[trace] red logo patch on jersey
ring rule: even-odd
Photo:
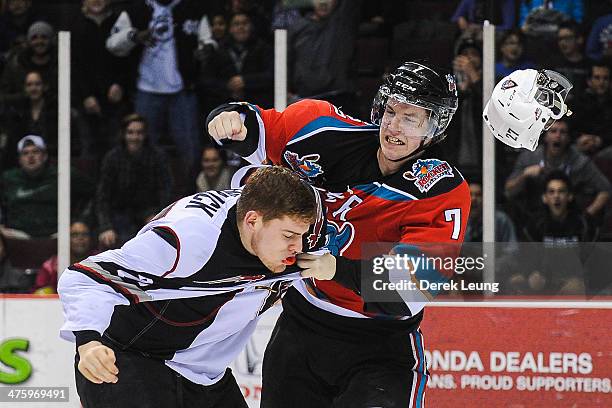
[[[309,179],[317,177],[319,175],[324,173],[323,169],[317,162],[320,158],[320,154],[312,154],[301,157],[296,153],[287,150],[284,152],[283,157],[291,168],[301,176]]]
[[[453,177],[454,175],[452,168],[447,162],[436,159],[418,159],[412,166],[411,171],[404,172],[403,177],[409,181],[413,181],[415,185],[422,194],[430,190],[432,186],[436,184],[440,180],[447,177]]]

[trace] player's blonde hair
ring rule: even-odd
[[[293,172],[281,166],[270,166],[260,168],[250,175],[244,187],[241,195],[237,203],[237,216],[239,220],[243,219],[248,211],[256,211],[262,215],[264,222],[286,216],[298,219],[304,222],[311,223],[315,221],[317,212],[316,203],[313,190]]]

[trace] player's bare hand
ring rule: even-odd
[[[304,270],[300,273],[302,277],[310,277],[322,280],[331,280],[334,276],[336,272],[336,260],[334,256],[329,253],[322,255],[314,255],[306,253],[297,254],[297,265]]]
[[[222,112],[210,121],[208,125],[208,133],[217,141],[224,139],[228,139],[236,141],[241,141],[245,140],[247,133],[247,129],[242,121],[239,112],[233,111],[229,112]]]
[[[90,381],[97,384],[106,383],[115,383],[119,380],[117,376],[119,371],[115,364],[116,360],[115,355],[113,350],[97,341],[91,341],[78,347],[78,351],[80,360],[78,364],[78,370]]]
[[[539,176],[542,170],[542,168],[539,164],[536,164],[529,166],[524,169],[523,174],[527,177],[534,178]]]

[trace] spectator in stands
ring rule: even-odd
[[[595,155],[601,150],[602,146],[602,137],[592,130],[590,129],[582,129],[576,132],[577,137],[575,145],[576,149],[583,154],[589,157],[593,157]]]
[[[165,155],[159,148],[151,145],[148,139],[148,130],[145,118],[137,114],[130,114],[123,119],[120,143],[104,156],[96,197],[96,213],[100,232],[98,240],[102,247],[111,248],[120,246],[134,235],[141,227],[170,202],[172,189],[172,179]]]
[[[588,57],[594,60],[600,61],[604,58],[612,58],[612,14],[606,14],[596,19],[593,25],[587,40],[586,52]]]
[[[237,13],[230,18],[229,33],[228,41],[221,45],[212,54],[208,61],[202,68],[200,75],[200,81],[203,98],[206,102],[204,111],[208,111],[222,103],[233,101],[248,100],[263,106],[270,106],[273,102],[274,61],[272,48],[261,40],[253,36],[253,28],[249,16],[243,13]]]
[[[38,71],[41,75],[44,83],[48,84],[49,89],[48,92],[51,97],[55,98],[57,95],[57,79],[58,75],[57,66],[57,52],[53,42],[55,34],[53,28],[47,22],[39,21],[29,27],[27,35],[27,47],[20,51],[15,53],[7,62],[0,83],[0,95],[6,100],[13,100],[19,97],[23,90],[23,85],[26,74],[31,71]]]
[[[296,22],[300,19],[301,15],[299,8],[294,6],[289,5],[286,1],[282,0],[277,0],[275,3],[272,14],[272,20],[271,27],[272,31],[278,29],[283,29],[287,30]]]
[[[13,49],[26,42],[26,36],[28,28],[35,22],[41,19],[33,9],[31,0],[8,0],[5,2],[6,8],[5,12],[0,17],[0,54],[4,57]]]
[[[149,129],[149,138],[152,143],[157,144],[167,126],[180,154],[185,174],[190,174],[199,156],[201,135],[198,118],[199,113],[194,88],[197,75],[197,61],[193,56],[200,43],[205,44],[213,43],[208,19],[206,15],[207,3],[199,0],[138,0],[120,14],[113,27],[106,43],[108,50],[116,56],[124,57],[132,54],[139,60],[135,102],[135,110],[146,119]]]
[[[209,190],[221,190],[230,188],[230,184],[233,172],[232,169],[226,166],[226,161],[223,156],[225,152],[211,146],[203,148],[201,163],[201,170],[196,179],[196,188],[198,192],[201,192]]]
[[[461,0],[455,11],[454,15],[452,16],[451,21],[455,22],[461,32],[462,37],[480,38],[482,29],[483,21],[488,20],[496,25],[496,29],[503,30],[509,30],[515,27],[515,20],[516,16],[514,0],[505,0],[494,2],[493,7],[493,15],[489,16],[489,10],[490,2],[485,0]]]
[[[610,91],[610,76],[611,70],[609,66],[601,62],[594,62],[590,68],[587,80],[587,87],[583,95],[576,98],[575,102],[572,106],[574,113],[572,121],[578,129],[590,129],[590,133],[602,136],[602,148],[612,144],[612,111],[611,107],[612,99],[612,95]]]
[[[557,34],[557,42],[560,53],[556,54],[552,62],[549,61],[546,65],[556,71],[564,75],[573,85],[572,91],[568,96],[568,101],[575,99],[578,95],[582,95],[586,87],[586,82],[592,62],[586,57],[583,50],[584,44],[584,36],[579,25],[571,20],[560,25]]]
[[[347,113],[358,113],[358,107],[356,101],[352,68],[352,63],[362,1],[358,0],[315,0],[314,5],[314,11],[298,20],[290,29],[288,35],[289,86],[291,94],[295,98],[315,97],[327,100],[338,106],[342,106]]]
[[[270,6],[271,1],[264,2],[249,0],[227,0],[225,3],[225,15],[230,16],[237,14],[246,14],[250,17],[253,28],[253,32],[256,37],[268,42],[272,41],[271,23],[270,18],[272,10],[266,11],[266,7]]]
[[[112,147],[111,135],[115,135],[119,132],[121,118],[130,111],[126,101],[126,89],[128,81],[128,71],[127,59],[113,56],[106,48],[105,44],[112,27],[118,16],[112,12],[109,6],[109,0],[83,0],[81,12],[72,23],[71,51],[73,84],[72,88],[75,104],[83,114],[84,118],[87,122],[91,131],[90,137],[82,141],[85,155],[92,156],[104,153]]]
[[[544,135],[542,143],[534,152],[526,151],[520,154],[512,172],[505,184],[505,192],[507,197],[512,200],[518,214],[514,214],[526,223],[533,211],[541,203],[540,196],[546,176],[557,169],[564,172],[568,177],[574,190],[573,196],[578,210],[586,212],[590,217],[600,217],[609,199],[610,191],[610,184],[589,158],[576,150],[574,146],[570,145],[570,129],[567,121],[562,119],[556,121]]]
[[[48,156],[45,143],[42,137],[35,135],[29,135],[22,138],[18,143],[17,150],[19,154],[19,168],[5,171],[2,175],[2,185],[0,190],[4,220],[4,233],[10,232],[23,237],[48,237],[57,233],[57,176],[57,167],[48,163]],[[93,188],[92,184],[73,170],[71,187],[72,197],[72,208],[75,213],[84,208],[90,199]]]
[[[71,265],[80,261],[93,254],[92,249],[92,239],[89,226],[83,221],[72,221],[70,228],[70,257],[69,264]],[[38,294],[52,294],[57,293],[57,282],[58,278],[57,267],[57,255],[54,255],[45,261],[37,272],[36,279],[31,292]]]
[[[48,88],[40,74],[36,71],[31,71],[26,74],[24,82],[23,93],[19,98],[15,97],[5,108],[2,127],[6,134],[7,138],[2,154],[2,167],[6,169],[11,168],[17,165],[17,158],[14,153],[18,142],[24,135],[31,134],[40,135],[45,141],[47,150],[51,150],[51,155],[55,154],[57,146],[57,102],[50,98],[47,93]]]
[[[577,295],[584,294],[585,290],[584,276],[580,259],[576,250],[572,250],[578,243],[596,241],[598,234],[597,229],[588,214],[583,213],[572,206],[573,197],[571,184],[567,175],[562,171],[554,171],[547,176],[544,183],[544,188],[541,198],[544,205],[543,210],[534,221],[525,227],[525,235],[529,241],[545,243],[537,252],[539,266],[527,274],[515,272],[510,281],[515,288],[527,286],[529,290],[540,294]]]
[[[523,56],[525,37],[520,30],[511,30],[504,33],[501,37],[499,45],[499,53],[500,55],[499,62],[496,63],[495,68],[496,82],[515,71],[524,69],[535,68],[533,63],[524,59]]]
[[[29,280],[20,270],[12,266],[7,251],[4,234],[0,233],[0,293],[21,293],[28,284]]]
[[[574,20],[578,22],[582,22],[584,14],[583,0],[521,0],[519,14],[519,26],[523,27],[530,14],[539,9],[546,9],[555,10],[565,15],[569,19]]]
[[[465,236],[465,242],[483,242],[482,211],[483,207],[482,192],[482,185],[479,179],[476,181],[470,181],[469,185],[471,197],[471,204],[469,218]],[[507,214],[500,210],[495,210],[495,242],[516,242],[517,238],[514,224]]]
[[[457,133],[456,137],[449,138],[455,142],[449,147],[456,156],[456,161],[462,169],[471,169],[480,166],[482,162],[482,118],[482,53],[480,45],[473,38],[465,38],[458,45],[453,63],[453,69],[457,82],[460,104],[458,112],[459,118],[448,132]]]
[[[213,16],[212,20],[211,31],[213,40],[218,44],[222,44],[226,40],[227,32],[227,22],[225,16],[222,14],[218,14]]]

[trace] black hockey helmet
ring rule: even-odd
[[[387,102],[391,98],[398,102],[405,103],[424,108],[430,112],[429,125],[423,140],[431,139],[430,146],[444,139],[446,130],[458,106],[458,101],[455,78],[452,74],[437,72],[433,69],[416,62],[405,62],[389,75],[379,89],[374,99],[371,111],[371,122],[380,126]]]

